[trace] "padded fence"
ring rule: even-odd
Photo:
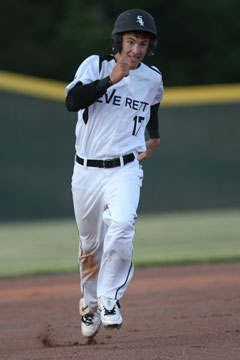
[[[159,111],[161,142],[159,149],[151,158],[143,163],[144,171],[144,181],[139,209],[141,213],[165,211],[173,211],[240,207],[240,103],[219,104],[215,105],[163,106]],[[52,99],[34,97],[30,95],[15,93],[1,89],[0,94],[0,119],[1,123],[0,162],[0,220],[19,220],[23,219],[73,217],[71,191],[71,179],[74,156],[74,150],[76,114],[68,113],[63,102]]]
[[[168,108],[162,108],[159,112],[161,134],[161,143],[158,152],[144,164],[145,174],[145,183],[142,193],[141,211],[172,211],[179,210],[228,208],[240,206],[240,121],[239,117],[240,111],[240,104],[216,105]]]

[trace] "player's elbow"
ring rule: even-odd
[[[70,93],[68,93],[68,94],[65,101],[65,105],[68,111],[70,112],[74,112],[79,111],[79,110],[75,103],[74,102]]]

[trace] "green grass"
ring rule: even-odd
[[[208,211],[187,213],[169,214],[156,215],[146,216],[139,219],[136,225],[136,236],[134,240],[134,256],[138,265],[153,264],[171,264],[188,263],[211,262],[223,261],[240,260],[240,210],[223,210],[221,211]]]
[[[240,209],[235,210],[210,211],[185,213],[140,215],[136,223],[136,234],[134,240],[134,257],[135,265],[140,266],[178,264],[225,261],[240,260]],[[0,224],[0,277],[8,277],[37,274],[78,271],[78,236],[74,219],[5,223]]]

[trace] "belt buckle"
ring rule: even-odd
[[[107,159],[103,160],[103,168],[110,168],[113,166],[109,165],[113,162],[113,159]]]

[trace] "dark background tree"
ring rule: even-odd
[[[150,12],[156,19],[159,35],[159,41],[158,50],[154,58],[147,58],[146,63],[157,65],[162,72],[165,86],[240,82],[240,23],[239,19],[240,7],[240,0],[212,0],[207,2],[198,0],[138,0],[126,1],[104,0],[100,2],[91,0],[86,1],[74,0],[9,0],[1,3],[0,21],[1,43],[0,68],[6,70],[66,81],[71,80],[80,62],[87,56],[94,53],[111,53],[110,36],[113,24],[118,14],[129,8],[142,8]]]

